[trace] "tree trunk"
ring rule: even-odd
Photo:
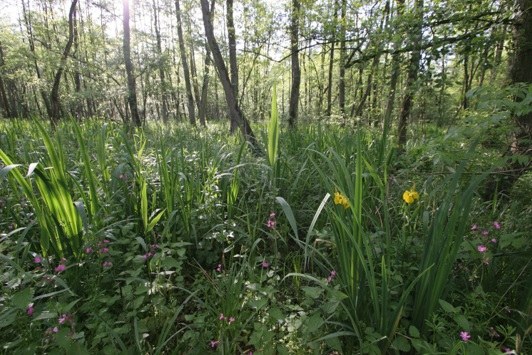
[[[184,75],[185,85],[187,94],[188,104],[188,108],[189,120],[192,125],[196,124],[195,115],[194,100],[193,95],[190,77],[190,73],[186,55],[183,33],[182,26],[182,20],[179,0],[175,0],[176,13],[177,21],[177,28],[179,45],[180,53]]]
[[[217,70],[218,76],[223,87],[229,112],[229,116],[233,118],[238,124],[243,135],[248,142],[255,153],[260,154],[260,149],[258,143],[250,125],[246,118],[244,116],[236,100],[230,80],[228,72],[219,47],[216,41],[210,14],[208,0],[201,0],[202,14],[206,37],[213,56],[214,64]]]
[[[340,52],[339,75],[339,80],[338,84],[339,92],[339,97],[338,95],[340,113],[342,117],[345,117],[345,67],[346,45],[346,6],[347,0],[342,0],[341,5],[341,16],[340,39]]]
[[[413,100],[416,90],[416,86],[421,56],[421,49],[414,49],[411,54],[411,58],[409,63],[405,93],[403,100],[398,126],[398,151],[402,153],[407,140],[407,127],[409,118],[413,104]],[[423,4],[423,0],[415,0],[415,9],[417,22],[412,30],[413,36],[411,43],[414,48],[418,47],[422,39]]]
[[[50,117],[52,125],[56,126],[61,117],[61,107],[59,93],[60,86],[60,82],[68,57],[71,48],[73,43],[74,37],[74,19],[76,10],[77,0],[73,0],[70,7],[68,23],[69,23],[69,35],[67,43],[64,49],[60,60],[59,67],[54,77],[54,80],[50,97],[51,113]]]
[[[229,54],[230,74],[230,78],[234,94],[238,104],[239,82],[236,48],[236,38],[234,22],[233,9],[233,0],[226,0],[226,15],[228,39]],[[231,118],[230,125],[230,132],[233,134],[237,127],[237,123]]]
[[[297,123],[299,102],[301,76],[301,72],[299,62],[299,51],[298,47],[299,37],[299,19],[301,14],[301,10],[299,0],[292,0],[292,10],[290,35],[291,43],[291,60],[292,80],[289,107],[289,125],[291,128],[295,128]]]
[[[128,88],[128,97],[127,101],[130,109],[132,121],[137,127],[141,127],[142,125],[138,109],[136,89],[136,83],[133,64],[131,58],[130,29],[129,18],[130,20],[129,7],[129,0],[123,0],[123,28],[124,32],[123,39],[123,48]],[[127,118],[127,112],[125,116]]]
[[[159,20],[159,9],[155,0],[153,0],[154,22],[154,26],[156,38],[156,47],[157,53],[159,60],[158,67],[158,71],[160,83],[161,93],[161,114],[163,122],[167,123],[169,118],[168,109],[168,102],[166,82],[164,69],[166,64],[164,58],[162,51],[161,35],[160,31]]]
[[[523,83],[531,86],[532,82],[532,0],[517,0],[518,5],[517,12],[515,16],[516,20],[514,31],[514,40],[515,50],[510,65],[509,77],[512,84]],[[523,115],[513,117],[517,128],[515,134],[514,141],[511,148],[512,154],[519,155],[517,154],[532,156],[532,111]],[[526,171],[530,166],[530,162],[520,169],[517,177]],[[516,102],[522,99],[516,98]]]

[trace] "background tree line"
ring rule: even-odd
[[[12,0],[6,4],[0,32],[0,115],[4,117],[46,117],[55,122],[68,115],[80,120],[97,117],[141,124],[147,120],[187,120],[193,125],[230,116],[232,131],[245,124],[244,134],[252,134],[248,121],[261,120],[269,114],[272,84],[277,84],[280,114],[293,126],[299,121],[336,120],[346,124],[360,121],[389,129],[396,124],[400,147],[406,142],[407,123],[415,120],[447,125],[472,104],[469,92],[474,87],[499,87],[510,80],[530,82],[530,70],[526,71],[526,55],[514,61],[511,76],[508,67],[513,52],[518,53],[530,39],[530,0],[511,1],[415,0],[292,0],[288,1],[234,0],[139,0],[132,2],[94,1]],[[224,74],[229,81],[230,91],[224,86]],[[530,134],[530,117],[524,123]]]

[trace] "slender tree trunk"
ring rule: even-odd
[[[218,76],[223,87],[229,112],[229,116],[233,118],[238,124],[243,135],[256,153],[260,154],[259,146],[255,136],[249,123],[243,114],[236,100],[227,69],[217,42],[214,35],[214,31],[210,14],[208,0],[201,0],[202,14],[206,37],[213,56],[214,64],[217,70]]]
[[[345,68],[346,46],[346,14],[347,0],[342,0],[341,5],[341,15],[340,38],[340,52],[339,75],[339,80],[338,84],[339,92],[339,97],[338,95],[340,114],[345,118]]]
[[[161,35],[160,31],[159,18],[159,10],[158,5],[156,0],[153,0],[154,22],[154,26],[156,38],[156,49],[159,60],[158,67],[158,71],[160,83],[161,97],[161,114],[163,122],[167,123],[169,119],[168,106],[168,102],[166,82],[164,69],[166,65],[162,51]]]
[[[292,10],[290,35],[291,41],[291,63],[292,77],[291,92],[289,106],[289,125],[291,128],[295,128],[297,124],[301,76],[301,72],[299,62],[299,50],[298,46],[299,40],[299,21],[301,14],[301,10],[299,0],[292,0]]]
[[[67,43],[64,49],[60,60],[59,67],[55,75],[51,93],[50,95],[51,113],[50,119],[53,126],[57,125],[57,124],[61,117],[61,107],[59,93],[60,86],[60,82],[68,57],[71,48],[74,40],[74,20],[76,9],[77,4],[77,0],[73,0],[70,7],[68,23],[69,23],[69,35]]]
[[[129,19],[130,19],[129,8],[129,0],[123,0],[123,28],[124,32],[123,39],[123,48],[125,65],[127,78],[128,94],[127,102],[129,106],[133,123],[138,127],[141,127],[142,125],[138,109],[136,87],[136,83],[133,64],[131,58],[130,28]],[[127,121],[127,109],[126,112],[125,117]]]
[[[182,27],[182,13],[180,8],[180,4],[179,0],[175,0],[176,13],[177,21],[177,26],[179,46],[181,59],[184,75],[185,84],[187,95],[189,120],[191,124],[196,125],[194,101],[189,68],[187,60]]]
[[[226,21],[228,38],[230,73],[230,78],[235,98],[236,98],[238,104],[239,88],[239,80],[237,60],[236,47],[236,38],[234,21],[233,10],[233,0],[226,0]],[[230,132],[234,133],[237,127],[237,123],[234,119],[230,119]]]
[[[206,126],[206,120],[207,98],[209,82],[209,71],[211,59],[210,56],[210,51],[206,42],[205,47],[206,52],[205,56],[203,80],[201,94],[201,100],[198,114],[199,120],[202,126]],[[212,14],[212,8],[211,11]]]
[[[421,49],[413,49],[411,56],[408,70],[406,86],[398,126],[398,148],[399,152],[402,152],[407,140],[407,126],[413,104],[413,100],[416,90],[416,86],[421,56]],[[412,30],[413,36],[411,42],[414,48],[416,48],[422,39],[423,4],[423,0],[415,0],[415,9],[417,22]]]

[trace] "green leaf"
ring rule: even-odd
[[[410,325],[409,330],[409,334],[411,337],[418,338],[420,337],[420,333],[418,329],[414,325]]]
[[[15,307],[20,309],[24,309],[31,303],[32,299],[32,291],[30,288],[26,288],[14,294],[12,298],[12,303]]]
[[[317,313],[314,314],[314,315],[307,319],[306,323],[307,329],[308,332],[312,333],[318,330],[324,323],[324,321],[322,317]]]
[[[441,299],[439,299],[439,303],[444,311],[447,313],[452,313],[454,314],[458,312],[458,310],[449,303]]]
[[[399,336],[393,341],[392,346],[393,347],[403,352],[408,352],[411,350],[411,346],[407,339],[403,337]]]
[[[454,317],[455,322],[464,330],[470,330],[471,328],[471,327],[467,319],[464,315],[459,314]]]
[[[322,293],[323,293],[324,289],[319,287],[314,287],[304,286],[306,287],[302,287],[302,289],[307,297],[309,297],[313,299],[315,299],[319,298]]]

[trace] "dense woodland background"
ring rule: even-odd
[[[69,116],[80,120],[97,117],[141,124],[147,120],[189,120],[191,124],[205,124],[206,120],[221,120],[231,116],[231,131],[245,120],[256,121],[268,116],[272,85],[277,84],[280,112],[294,126],[299,121],[335,120],[346,123],[362,120],[371,125],[397,126],[399,145],[405,144],[408,121],[429,121],[445,126],[459,118],[462,111],[475,104],[471,89],[483,88],[494,89],[512,82],[530,82],[530,55],[523,55],[513,63],[515,75],[510,75],[510,61],[519,54],[519,48],[530,54],[530,1],[403,1],[294,0],[290,1],[229,0],[225,1],[127,1],[38,1],[22,0],[4,2],[0,36],[0,115],[7,117],[48,117],[54,122]],[[230,81],[234,97],[231,102],[223,88],[225,76]],[[210,22],[213,28],[213,43],[207,42],[206,31]],[[227,109],[227,100],[238,107],[240,114]]]

